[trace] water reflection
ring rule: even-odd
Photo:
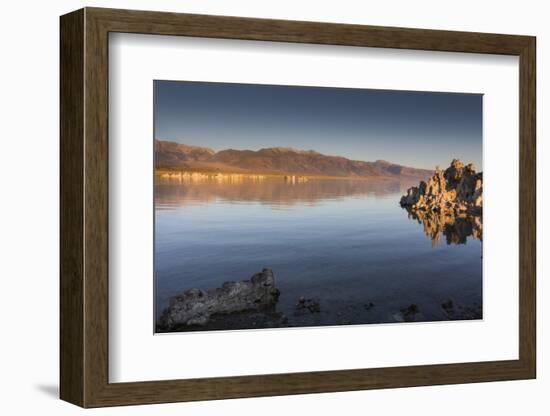
[[[430,211],[412,210],[409,208],[404,208],[407,210],[409,219],[412,219],[423,225],[424,232],[432,241],[432,247],[436,248],[442,236],[445,236],[447,245],[456,244],[466,244],[468,237],[482,241],[482,217],[465,214],[456,215],[451,211],[444,211],[438,212]]]
[[[425,225],[428,236],[437,242],[444,235],[453,245],[441,244],[433,251],[418,225],[408,219],[399,204],[399,198],[413,183],[390,181],[308,179],[307,181],[281,177],[250,178],[236,176],[217,178],[185,178],[155,178],[155,312],[158,319],[173,297],[193,288],[205,290],[222,287],[225,282],[245,280],[265,267],[273,270],[280,295],[274,316],[233,316],[211,322],[207,329],[289,326],[293,327],[480,318],[482,292],[481,227],[467,222],[468,218],[421,218],[410,216]],[[472,239],[467,245],[455,246],[468,237]]]
[[[222,180],[218,178],[196,177],[174,176],[172,177],[155,177],[155,199],[158,209],[166,209],[171,207],[211,203],[219,201],[239,203],[244,202],[257,202],[277,207],[282,207],[302,204],[309,205],[315,205],[320,201],[338,199],[351,196],[368,195],[379,197],[387,196],[402,192],[410,186],[412,182],[402,182],[391,180],[345,180],[310,179],[306,181],[296,180],[289,180],[285,177],[233,177]]]

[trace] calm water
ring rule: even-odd
[[[449,319],[440,305],[451,298],[455,307],[474,308],[481,314],[482,288],[481,241],[464,235],[459,239],[466,244],[448,244],[444,233],[438,242],[427,236],[423,222],[412,218],[398,205],[399,198],[410,184],[339,180],[314,180],[304,183],[287,183],[280,179],[218,183],[213,181],[193,182],[157,178],[155,190],[156,220],[155,247],[156,277],[156,316],[168,305],[169,298],[189,288],[214,288],[229,280],[244,280],[267,267],[274,271],[277,287],[282,291],[276,310],[287,316],[289,326],[298,326],[398,322],[403,320],[403,309],[415,304],[418,310],[411,320],[424,321]],[[296,316],[295,307],[300,296],[318,299],[322,312]],[[472,319],[458,314],[453,319]]]

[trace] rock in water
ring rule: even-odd
[[[415,304],[411,304],[406,308],[402,308],[400,311],[402,315],[404,321],[409,322],[414,321],[416,316],[419,312],[419,307]]]
[[[307,299],[304,297],[300,297],[297,304],[296,305],[295,310],[295,314],[302,314],[306,312],[315,313],[321,312],[320,303],[317,299]]]
[[[170,299],[170,306],[164,310],[159,320],[159,326],[164,329],[171,329],[188,326],[203,326],[209,322],[212,315],[229,314],[237,312],[266,310],[274,308],[281,292],[275,287],[275,278],[271,269],[263,269],[262,273],[257,273],[248,280],[236,282],[226,282],[219,288],[203,290],[199,289],[190,289]]]
[[[441,304],[441,307],[447,319],[452,320],[467,320],[482,319],[482,306],[476,303],[470,306],[456,305],[450,298]]]
[[[407,190],[407,194],[403,196],[400,201],[401,206],[414,211],[451,212],[457,215],[462,214],[481,215],[482,211],[483,177],[482,172],[476,172],[474,166],[470,164],[466,166],[459,159],[454,159],[451,163],[450,167],[443,171],[437,167],[433,176],[427,182],[421,181],[418,187],[412,187]]]

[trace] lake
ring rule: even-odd
[[[286,318],[284,326],[305,326],[432,321],[455,319],[480,319],[482,299],[482,245],[480,233],[472,229],[471,219],[459,219],[446,223],[434,218],[416,218],[398,205],[401,195],[413,184],[393,181],[312,179],[306,182],[291,183],[280,176],[263,180],[189,180],[155,177],[155,311],[157,319],[172,297],[190,288],[205,289],[219,287],[226,281],[246,280],[264,268],[273,269],[280,297],[275,310]],[[320,307],[315,313],[301,313],[295,308],[301,297],[314,300]]]

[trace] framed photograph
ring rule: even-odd
[[[536,378],[535,289],[535,106],[535,37],[91,8],[61,16],[61,352],[61,398],[83,407],[92,407],[525,379]]]

